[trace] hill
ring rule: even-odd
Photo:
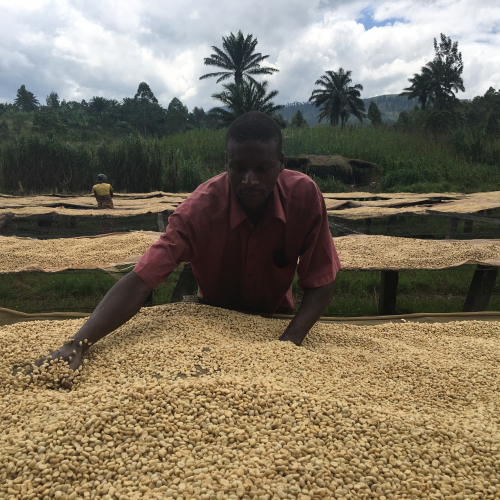
[[[401,111],[409,111],[413,109],[416,104],[418,104],[416,100],[409,100],[405,97],[401,97],[396,94],[389,94],[363,99],[366,110],[371,101],[375,101],[381,112],[383,121],[388,123],[392,123],[396,121]],[[300,110],[309,125],[316,125],[318,122],[317,117],[320,111],[315,106],[307,102],[296,102],[286,104],[284,108],[280,111],[285,120],[290,121],[297,110]],[[355,123],[358,121],[354,118],[350,118],[349,123]]]

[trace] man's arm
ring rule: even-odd
[[[290,341],[300,346],[307,334],[321,316],[333,298],[334,288],[334,281],[328,284],[317,288],[310,288],[305,291],[299,310],[282,335],[279,340],[284,341]]]
[[[121,326],[138,313],[152,289],[135,273],[131,272],[112,287],[94,311],[87,321],[73,338],[72,342],[65,344],[51,354],[52,358],[61,358],[68,363],[70,368],[75,370],[81,366],[83,354],[88,350],[90,344],[93,344]],[[43,357],[34,364],[40,367],[47,357]],[[71,388],[71,382],[66,381],[62,384],[66,388]]]

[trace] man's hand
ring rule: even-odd
[[[309,289],[305,291],[301,304],[298,311],[279,340],[292,342],[298,346],[300,346],[307,334],[324,312],[327,307],[330,303],[332,299],[334,290],[334,281],[321,287]]]
[[[47,356],[41,358],[30,368],[26,374],[32,376],[34,366],[41,367],[47,360],[49,356],[54,360],[58,359],[68,363],[68,368],[74,372],[82,366],[82,358],[84,350],[83,345],[79,346],[77,342],[73,341],[62,346],[61,348],[54,351]],[[69,390],[73,385],[71,380],[66,379],[60,383],[62,387]]]
[[[139,311],[152,290],[137,274],[131,272],[112,287],[83,326],[75,336],[73,341],[50,354],[53,360],[60,358],[68,363],[70,368],[75,370],[82,365],[82,356],[91,345],[123,325]],[[36,366],[41,367],[48,355],[35,362]],[[63,382],[64,388],[71,388],[71,383],[68,379]],[[33,367],[26,373],[32,375]]]

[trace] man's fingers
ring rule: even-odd
[[[61,382],[61,385],[64,389],[69,390],[71,389],[73,384],[69,379],[66,379]]]
[[[82,366],[82,351],[81,346],[74,346],[68,343],[57,349],[50,354],[39,359],[24,373],[30,377],[30,383],[39,382],[43,384],[47,383],[51,384],[50,380],[52,377],[52,369],[47,372],[48,367],[53,365],[55,370],[54,375],[60,378],[61,382],[56,383],[65,389],[70,390],[73,385],[73,378],[76,372],[80,370]]]

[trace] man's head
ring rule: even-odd
[[[101,183],[106,182],[107,178],[105,174],[99,174],[97,177],[99,183]]]
[[[282,150],[282,137],[281,130],[275,121],[266,114],[259,112],[249,112],[236,119],[229,127],[226,137],[226,169],[228,173],[229,182],[243,206],[249,210],[257,210],[265,205],[268,197],[272,192],[276,184],[279,174],[284,170],[284,156]]]

